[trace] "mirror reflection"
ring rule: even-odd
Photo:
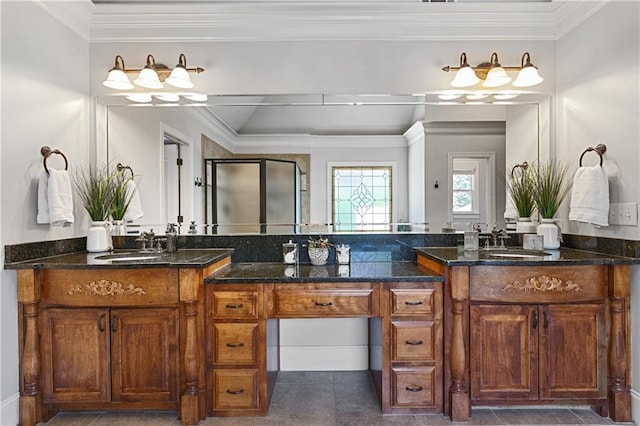
[[[361,230],[380,232],[448,232],[466,229],[473,223],[480,223],[486,229],[495,226],[508,229],[511,221],[504,182],[505,170],[524,161],[535,161],[546,148],[541,147],[541,119],[547,97],[539,94],[524,94],[507,102],[495,100],[481,104],[467,101],[442,101],[434,94],[418,95],[239,95],[209,96],[207,103],[168,103],[135,104],[115,95],[99,99],[104,107],[105,147],[97,146],[98,161],[128,164],[136,171],[145,216],[127,225],[128,232],[135,233],[148,228],[163,230],[167,223],[178,223],[180,233],[220,233],[356,232]],[[297,206],[290,219],[276,222],[286,227],[268,226],[257,198],[239,196],[255,205],[239,208],[243,212],[252,211],[253,218],[230,215],[223,229],[217,218],[225,209],[216,205],[213,165],[219,163],[258,162],[266,160],[273,164],[294,164],[295,178],[287,187],[295,194]],[[369,170],[387,167],[385,177],[374,183]],[[237,183],[251,174],[242,171],[226,181]],[[345,167],[362,171],[345,179]]]

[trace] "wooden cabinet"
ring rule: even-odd
[[[424,413],[442,413],[443,332],[442,321],[442,283],[427,283],[384,283],[382,310],[382,363],[380,372],[376,373],[376,366],[372,366],[374,382],[380,377],[380,382],[376,387],[381,401],[382,411],[389,414]]]
[[[606,398],[606,338],[604,304],[576,304],[568,305],[471,305],[471,334],[470,345],[472,349],[471,364],[471,398],[478,401],[505,400],[550,400],[562,398]]]
[[[177,308],[138,309],[70,308],[52,308],[44,311],[42,317],[43,399],[45,403],[78,402],[168,401],[178,402],[178,331]]]

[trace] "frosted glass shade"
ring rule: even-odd
[[[130,90],[134,88],[128,77],[125,72],[119,69],[113,69],[109,71],[107,79],[103,83],[103,85],[109,88],[120,90]]]
[[[177,93],[165,93],[161,94],[155,95],[156,98],[163,101],[168,102],[175,102],[179,101],[179,94]]]
[[[483,87],[498,87],[509,83],[513,79],[507,75],[506,71],[502,67],[498,66],[499,67],[494,67],[490,69],[485,80],[482,84]]]
[[[537,68],[531,65],[532,66],[525,66],[518,74],[515,81],[511,84],[516,87],[528,87],[536,85],[540,83],[544,80],[539,74]]]
[[[206,94],[198,93],[188,93],[190,94],[185,94],[184,97],[190,100],[198,102],[203,102],[207,101],[208,98]]]
[[[173,69],[169,77],[164,81],[170,85],[178,88],[189,89],[194,87],[194,85],[191,81],[187,70],[184,67],[178,66]]]
[[[144,103],[151,102],[151,94],[147,93],[133,93],[126,95],[127,99],[133,102]]]
[[[158,75],[155,70],[146,67],[141,70],[138,76],[134,81],[135,84],[142,87],[152,89],[160,89],[165,86],[160,81]]]
[[[468,66],[464,66],[459,69],[456,74],[454,78],[450,84],[454,87],[468,87],[477,84],[480,80],[477,76],[472,68]]]

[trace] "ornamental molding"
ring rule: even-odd
[[[532,292],[577,292],[582,291],[582,285],[571,281],[571,280],[564,281],[556,277],[543,276],[527,278],[524,282],[516,280],[506,284],[503,288],[504,292],[518,291],[525,292],[531,291]]]
[[[131,295],[145,295],[146,293],[143,288],[134,286],[133,284],[124,284],[118,281],[106,280],[97,280],[84,284],[76,283],[74,287],[68,291],[68,295],[75,295],[80,294],[89,295],[108,296]]]

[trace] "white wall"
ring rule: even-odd
[[[90,148],[89,130],[91,113],[89,101],[89,83],[87,71],[89,66],[89,43],[58,22],[32,2],[1,2],[1,30],[2,118],[0,183],[1,210],[0,245],[65,238],[85,235],[89,218],[76,201],[75,210],[76,222],[70,228],[56,228],[36,224],[36,200],[38,175],[43,171],[40,147],[44,145],[63,150],[71,166],[88,163]],[[18,401],[18,361],[16,272],[1,270],[0,278],[0,424],[16,424]],[[48,166],[60,167],[62,163],[52,157]]]
[[[577,167],[579,158],[585,148],[601,143],[608,145],[603,166],[609,178],[611,202],[639,202],[640,195],[640,120],[640,2],[610,2],[584,23],[560,39],[557,44],[557,90],[555,107],[557,112],[557,157]],[[640,324],[640,272],[637,266],[632,269],[632,329],[636,331],[632,336],[632,406],[634,419],[640,419],[640,339],[636,338]],[[639,240],[640,228],[636,226],[614,226],[595,228],[588,225],[569,222],[564,231],[576,234]],[[566,224],[568,215],[566,202],[561,215]],[[588,164],[594,164],[598,157],[591,153]]]

